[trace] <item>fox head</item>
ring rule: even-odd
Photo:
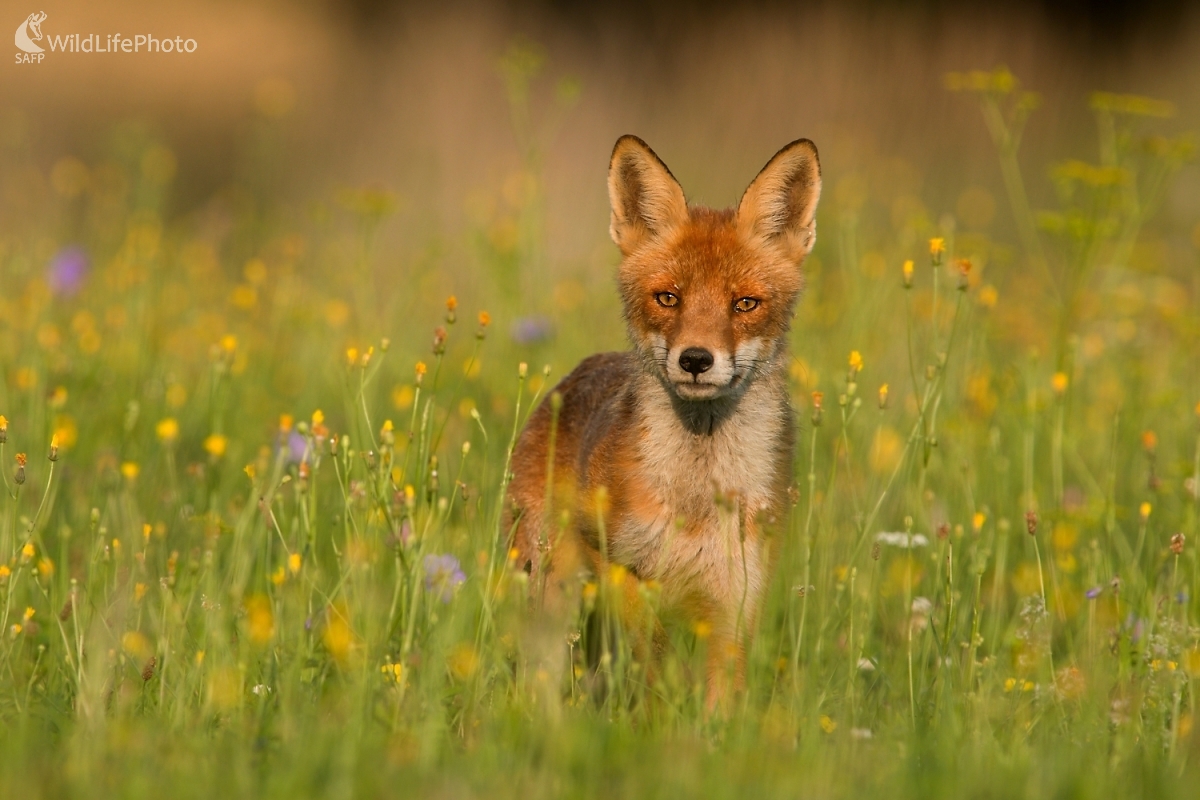
[[[618,277],[630,337],[644,364],[677,399],[686,405],[739,396],[755,378],[771,367],[785,348],[790,319],[802,285],[801,264],[815,242],[815,216],[821,184],[818,154],[812,142],[802,138],[781,149],[752,181],[735,208],[721,211],[689,206],[680,185],[657,155],[638,137],[627,135],[617,140],[610,163],[608,182],[611,207],[610,234],[623,255]]]

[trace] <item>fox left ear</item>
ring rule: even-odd
[[[799,262],[811,251],[816,238],[815,217],[821,189],[820,165],[816,147],[809,139],[799,139],[782,148],[766,165],[746,190],[739,203],[736,214],[738,230],[747,238],[760,240],[778,247],[792,260]]]

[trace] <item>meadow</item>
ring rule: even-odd
[[[777,542],[778,568],[753,648],[747,690],[726,716],[703,709],[704,628],[678,629],[653,681],[622,639],[592,641],[611,594],[637,578],[619,569],[590,578],[577,631],[560,644],[572,664],[561,684],[528,665],[527,587],[499,528],[511,446],[526,415],[597,341],[620,341],[613,247],[594,286],[559,277],[545,261],[546,213],[535,145],[497,197],[474,199],[473,287],[441,292],[437,248],[380,276],[380,240],[400,202],[386,187],[348,189],[302,210],[252,183],[214,198],[204,214],[171,216],[169,200],[180,157],[144,127],[119,128],[91,161],[67,153],[43,165],[9,141],[1,167],[23,190],[7,197],[0,250],[0,786],[4,797],[444,796],[519,797],[1195,797],[1198,772],[1200,433],[1200,227],[1182,229],[1157,214],[1175,178],[1192,160],[1192,140],[1172,129],[1170,102],[1101,92],[1085,98],[1098,136],[1045,166],[1056,192],[1050,204],[1031,202],[1018,152],[1038,97],[1004,68],[948,75],[943,88],[980,113],[1003,192],[962,188],[942,203],[852,176],[827,184],[792,340],[793,405],[800,425],[792,514]],[[519,143],[538,61],[519,47],[502,63]],[[259,97],[265,138],[282,89]],[[565,114],[581,89],[566,81],[552,95]],[[522,312],[528,292],[555,315]]]

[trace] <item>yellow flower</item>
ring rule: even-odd
[[[711,635],[713,626],[708,620],[696,620],[692,626],[692,631],[697,638],[702,640],[706,639]]]
[[[820,715],[819,722],[821,728],[825,733],[830,734],[836,730],[837,724],[832,718],[827,715]]]
[[[988,284],[982,287],[979,292],[977,298],[979,304],[985,308],[994,308],[998,301],[998,292],[995,286]]]
[[[236,351],[238,344],[237,338],[231,334],[227,334],[220,339],[219,346],[226,354],[231,354]]]
[[[257,470],[254,464],[248,464],[243,468],[243,472],[253,481],[255,479]]]
[[[300,572],[302,565],[302,556],[298,553],[292,553],[288,559],[288,569],[294,576]]]
[[[285,413],[280,416],[279,426],[281,431],[285,433],[291,431],[294,423],[294,417],[290,414]]]
[[[10,568],[6,565],[0,565],[0,580],[7,579],[11,574]]]
[[[33,543],[27,542],[22,548],[22,558],[25,560],[29,560],[33,558],[36,552]]]
[[[147,591],[147,584],[141,582],[135,583],[134,592],[135,602],[140,602],[144,597]]]
[[[28,622],[36,613],[34,607],[26,607],[25,612],[24,610],[23,619]]]
[[[325,417],[323,413],[319,408],[313,412],[311,419],[313,427],[323,424]]]
[[[1016,686],[1016,679],[1011,677],[1005,680],[1004,687],[1004,692],[1011,692]]]
[[[973,530],[977,533],[981,531],[986,521],[986,515],[982,512],[977,512],[973,515],[972,522]]]
[[[880,386],[878,394],[879,394],[879,406],[881,409],[887,406],[889,390],[889,385],[885,383]]]
[[[0,433],[7,432],[8,426],[8,420],[4,415],[0,415]]]
[[[275,630],[273,611],[270,600],[264,594],[254,594],[245,601],[245,607],[247,614],[247,625],[251,640],[259,645],[265,643],[273,637]]]
[[[446,307],[448,311],[452,312],[456,310],[458,302],[455,295],[450,295],[446,301]]]
[[[346,358],[349,365],[353,366],[358,361],[359,355],[358,349],[354,347],[349,347],[345,352]]]
[[[1139,507],[1139,515],[1143,521],[1147,520],[1151,513],[1152,507],[1149,502],[1142,502]]]
[[[1069,379],[1066,373],[1060,371],[1054,373],[1051,380],[1051,385],[1055,394],[1060,396],[1064,394],[1068,387],[1069,383]]]
[[[858,350],[852,350],[849,356],[849,366],[852,371],[857,372],[862,370],[863,366],[862,356]]]
[[[629,573],[624,566],[619,564],[612,564],[609,568],[609,582],[615,587],[622,587],[624,584]]]
[[[903,281],[906,288],[912,285],[914,269],[914,262],[910,259],[903,262],[902,269]]]
[[[490,314],[486,311],[480,311],[478,317],[479,325],[482,327],[486,327],[490,325],[491,319]]]
[[[123,477],[130,482],[134,481],[138,477],[140,470],[139,465],[135,462],[125,462],[121,464],[120,470]]]
[[[1157,436],[1154,431],[1150,430],[1142,432],[1141,439],[1143,447],[1147,452],[1152,452],[1156,450],[1158,441]]]
[[[937,237],[929,239],[929,249],[931,256],[935,257],[939,256],[945,252],[945,238]]]
[[[221,434],[212,434],[205,439],[203,445],[204,449],[214,458],[220,458],[225,454],[228,443],[228,438]]]
[[[353,642],[353,633],[345,617],[345,608],[332,608],[329,612],[329,618],[322,635],[322,640],[327,650],[334,659],[343,663],[349,655]]]
[[[273,585],[278,586],[282,585],[286,579],[286,573],[285,568],[281,565],[271,574],[270,579]]]
[[[169,417],[163,419],[158,422],[155,428],[155,432],[158,439],[163,442],[168,444],[172,443],[178,439],[180,428],[177,419]]]
[[[47,579],[53,576],[55,568],[54,562],[50,558],[44,557],[39,560],[37,567],[37,571],[40,576]]]

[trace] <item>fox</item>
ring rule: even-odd
[[[628,575],[618,606],[638,659],[652,665],[668,645],[663,620],[678,619],[706,632],[705,705],[712,712],[744,688],[748,650],[771,576],[775,536],[790,506],[795,423],[788,392],[789,330],[804,283],[802,265],[815,243],[821,173],[817,149],[809,139],[797,139],[779,150],[758,173],[733,208],[718,210],[690,203],[667,165],[637,136],[618,138],[609,161],[610,235],[621,255],[617,279],[631,349],[586,357],[532,412],[514,447],[503,523],[518,567],[528,573],[531,605],[566,631],[588,576]],[[648,610],[639,583],[656,587],[657,609]]]

